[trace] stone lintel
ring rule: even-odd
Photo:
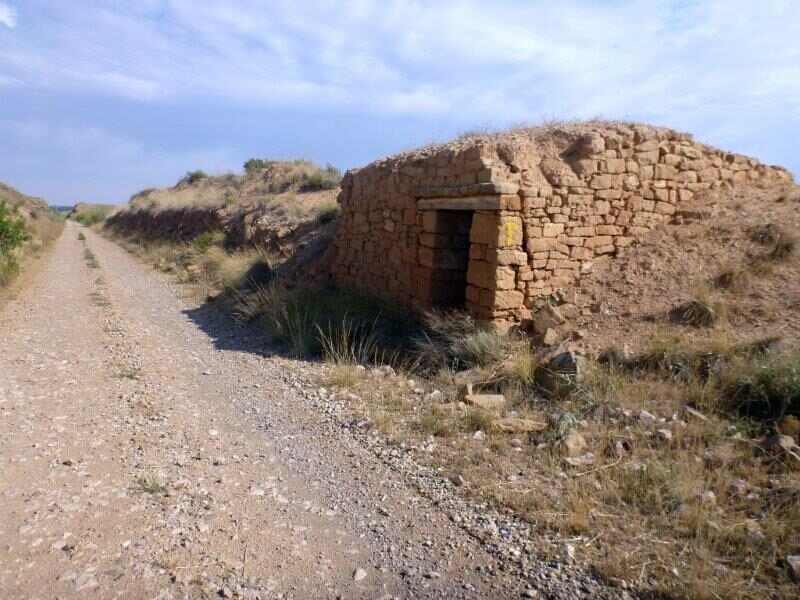
[[[493,196],[478,196],[454,198],[423,198],[419,200],[417,204],[418,210],[503,210],[503,204],[501,196],[491,195]]]
[[[475,184],[453,185],[419,186],[416,190],[416,197],[421,199],[440,198],[454,198],[478,196],[501,195],[510,195],[517,194],[520,188],[516,183],[502,182],[496,183],[481,183]]]

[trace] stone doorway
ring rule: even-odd
[[[423,270],[421,297],[428,307],[448,309],[465,307],[466,299],[467,273],[470,256],[470,234],[474,212],[470,210],[448,210],[431,210],[423,212],[423,230],[420,241],[420,260]]]

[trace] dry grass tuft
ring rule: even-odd
[[[796,236],[777,225],[769,223],[751,228],[750,232],[750,236],[753,241],[763,246],[768,247],[766,253],[758,257],[758,260],[770,262],[783,262],[795,253],[798,243]]]

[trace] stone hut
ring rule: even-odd
[[[619,253],[658,224],[673,218],[682,205],[707,189],[744,184],[770,185],[792,181],[788,171],[694,142],[692,136],[669,129],[622,123],[589,122],[471,137],[383,159],[345,174],[339,199],[341,217],[333,248],[333,277],[338,284],[386,297],[415,309],[463,307],[479,320],[499,323],[525,320],[554,293],[569,289],[590,272],[594,259]]]

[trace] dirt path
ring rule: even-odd
[[[0,368],[0,597],[34,598],[95,597],[99,598],[246,597],[498,597],[519,595],[518,582],[488,575],[495,567],[493,559],[347,436],[334,436],[305,412],[296,381],[275,363],[237,346],[234,331],[212,339],[202,315],[189,309],[166,284],[115,245],[86,231],[98,268],[88,265],[76,225],[70,225],[34,282],[0,314],[3,347]]]
[[[569,580],[557,594],[534,591],[530,577],[516,575],[435,503],[419,495],[407,480],[321,411],[301,364],[259,354],[261,347],[216,314],[183,301],[170,285],[111,242],[85,230],[86,242],[78,241],[79,226],[71,223],[33,282],[0,313],[0,598],[454,598],[583,597],[591,591]]]

